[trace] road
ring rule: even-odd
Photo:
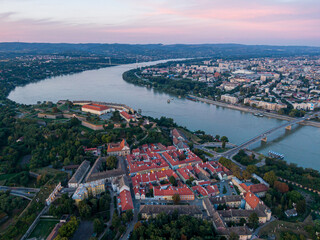
[[[114,212],[115,208],[114,210],[114,199],[113,201],[114,194],[112,190],[110,192],[111,199],[110,206],[110,216],[109,221],[105,224],[106,226],[104,232],[101,234],[100,235],[98,239],[99,240],[101,240],[108,230],[108,229],[111,225]]]
[[[6,191],[7,190],[14,190],[28,192],[33,192],[35,193],[40,191],[40,189],[38,188],[33,188],[17,187],[12,187],[4,186],[0,186],[0,190]]]
[[[285,128],[292,125],[297,124],[304,121],[314,117],[314,116],[318,114],[318,112],[317,112],[310,115],[307,115],[301,118],[297,118],[291,121],[285,123],[273,128],[266,131],[247,141],[232,149],[221,154],[220,156],[224,156],[225,157],[230,158],[235,154],[241,149],[246,148],[252,144],[256,142],[260,141],[264,138],[265,138],[269,135],[279,130],[280,129]]]

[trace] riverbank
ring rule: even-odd
[[[295,120],[295,118],[289,116],[283,115],[278,114],[264,111],[258,109],[254,109],[243,106],[235,105],[212,100],[204,98],[201,98],[196,96],[190,95],[192,97],[199,101],[206,103],[215,105],[221,107],[223,107],[244,112],[252,113],[260,113],[267,117],[278,119],[280,120],[291,121]],[[305,121],[298,124],[300,124],[300,125],[317,127],[320,128],[320,122],[312,121]]]

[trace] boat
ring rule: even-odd
[[[268,156],[274,158],[283,160],[281,159],[284,159],[284,155],[283,154],[272,151],[269,151],[268,154]]]
[[[196,103],[197,99],[196,98],[188,95],[186,98],[187,99],[193,101],[195,101]]]
[[[265,116],[261,113],[253,113],[254,116],[260,117],[264,117]]]

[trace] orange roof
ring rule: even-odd
[[[86,108],[84,109],[89,109],[99,111],[103,111],[108,109],[110,108],[104,105],[96,104],[92,103],[92,104],[83,105],[82,108],[82,109]]]
[[[122,150],[127,144],[124,138],[120,143],[112,143],[108,144],[108,147],[107,152],[117,152]]]
[[[258,205],[260,201],[260,199],[254,194],[250,192],[249,192],[245,194],[245,200],[248,205],[253,209],[255,209]]]

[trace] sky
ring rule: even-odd
[[[165,44],[182,43],[198,44],[203,43],[232,43],[255,44],[284,45],[299,45],[320,46],[320,0],[0,0],[0,42],[59,42],[82,43],[161,43]]]

